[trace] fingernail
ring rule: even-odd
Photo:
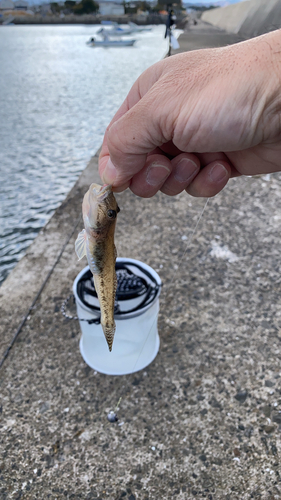
[[[224,180],[227,175],[228,177],[228,172],[226,168],[221,164],[217,163],[219,164],[215,164],[212,168],[209,175],[212,182],[216,183],[220,182]]]
[[[117,176],[117,172],[116,168],[112,162],[110,158],[109,158],[102,176],[103,178],[104,183],[109,184],[113,184]]]
[[[196,163],[189,159],[185,158],[184,158],[179,161],[179,162],[176,167],[174,173],[174,178],[179,182],[187,182],[194,175],[196,171],[199,171],[199,167],[196,164]]]
[[[168,177],[170,173],[170,169],[167,167],[163,165],[155,163],[152,163],[147,173],[146,178],[147,183],[151,185],[151,186],[155,186],[160,184]]]

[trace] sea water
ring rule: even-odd
[[[139,33],[131,37],[137,38],[136,46],[117,48],[88,47],[85,42],[96,33],[100,26],[69,25],[63,26],[41,25],[37,26],[2,26],[0,30],[0,242],[0,283],[4,280],[72,187],[81,172],[100,146],[106,126],[122,102],[133,83],[146,68],[163,57],[167,51],[167,42],[164,38],[165,26],[154,26],[151,32]]]

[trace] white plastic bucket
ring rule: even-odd
[[[113,343],[112,351],[110,352],[100,324],[89,324],[86,320],[92,320],[99,317],[99,313],[81,300],[78,293],[79,282],[89,270],[88,265],[79,273],[74,282],[73,291],[75,297],[78,316],[82,333],[80,341],[80,351],[84,360],[90,367],[99,372],[110,375],[123,375],[135,372],[143,369],[151,363],[158,353],[160,342],[157,326],[159,307],[159,297],[161,289],[161,280],[158,274],[149,266],[135,259],[117,258],[117,263],[124,263],[129,269],[131,264],[134,273],[146,280],[148,285],[156,284],[157,290],[154,294],[153,300],[134,311],[134,300],[122,300],[122,314],[115,314],[116,330]],[[98,307],[97,298],[92,298],[93,306]]]

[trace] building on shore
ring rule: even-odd
[[[6,23],[8,17],[11,18],[11,22],[15,17],[28,16],[33,16],[34,12],[30,10],[28,2],[25,0],[17,0],[14,2],[11,0],[0,0],[0,13],[1,21],[5,21]]]
[[[124,15],[125,13],[124,4],[116,1],[106,0],[98,0],[99,7],[99,11],[100,15]]]
[[[7,12],[8,11],[14,10],[14,2],[11,0],[0,0],[0,12],[3,13]]]
[[[28,2],[24,0],[16,0],[14,3],[14,8],[15,10],[26,11],[28,10],[29,6]]]

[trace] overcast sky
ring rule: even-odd
[[[213,5],[220,4],[232,4],[240,2],[245,0],[212,0],[182,0],[184,4],[188,3],[199,4],[208,4],[206,5],[215,4]]]

